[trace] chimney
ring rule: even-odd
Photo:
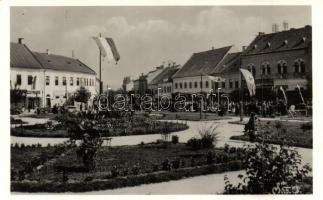
[[[214,50],[214,46],[212,46],[212,50]]]
[[[260,36],[266,34],[263,32],[258,32],[259,37]]]
[[[275,33],[279,31],[279,25],[277,24],[273,24],[272,27],[272,32]]]
[[[286,31],[288,30],[288,22],[284,21],[283,22],[283,30]]]
[[[246,46],[242,46],[242,52],[244,52],[245,51],[247,47]]]
[[[46,49],[46,54],[49,55],[50,55],[50,53],[49,49]]]
[[[25,38],[18,38],[18,44],[22,44],[22,40]]]
[[[73,49],[72,52],[72,58],[75,58],[74,51]]]

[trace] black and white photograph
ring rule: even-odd
[[[313,64],[312,54],[313,48],[312,31],[315,27],[311,5],[146,5],[95,5],[89,6],[35,6],[17,5],[8,7],[10,19],[7,44],[8,48],[8,87],[4,88],[8,93],[6,109],[10,110],[10,128],[1,132],[9,136],[8,147],[4,151],[9,152],[8,184],[11,195],[49,194],[90,195],[294,195],[313,195],[313,162],[313,129],[313,112],[317,104],[313,103],[313,70],[320,67]]]

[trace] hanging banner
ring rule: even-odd
[[[253,76],[248,70],[244,69],[240,69],[241,72],[246,82],[250,95],[250,96],[254,96],[256,92],[256,88],[255,81]]]

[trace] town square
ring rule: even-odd
[[[249,6],[61,6],[57,7],[29,6],[10,7],[10,189],[12,194],[38,193],[91,194],[219,194],[313,194],[313,126],[312,33],[311,6]]]

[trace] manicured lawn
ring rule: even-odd
[[[312,132],[312,122],[286,121],[274,121],[262,120],[257,123],[257,133],[263,138],[265,142],[275,144],[285,144],[291,146],[301,147],[308,148],[312,148],[313,143]],[[238,136],[233,136],[229,139],[238,140],[249,141],[249,137],[246,135],[240,135]]]

